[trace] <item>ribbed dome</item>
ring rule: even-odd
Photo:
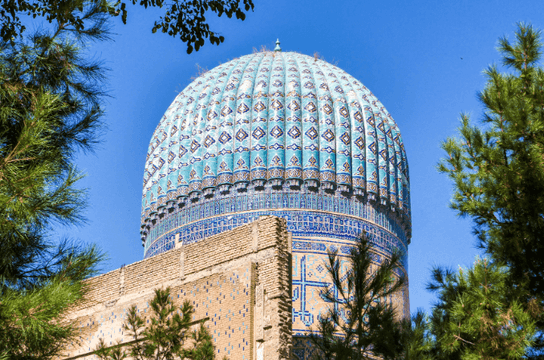
[[[143,190],[142,224],[144,239],[146,225],[159,214],[221,194],[260,190],[270,188],[279,191],[284,189],[334,193],[367,201],[372,200],[393,210],[402,218],[409,218],[409,190],[408,165],[399,129],[390,114],[369,90],[357,80],[339,68],[319,59],[296,53],[295,52],[260,52],[234,59],[207,72],[195,80],[178,95],[161,120],[152,137],[145,166]]]

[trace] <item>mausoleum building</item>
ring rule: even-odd
[[[324,265],[328,251],[337,250],[342,259],[365,230],[372,243],[377,266],[397,248],[404,253],[402,272],[407,272],[408,245],[411,238],[410,191],[407,158],[398,126],[382,104],[361,82],[337,67],[317,58],[293,52],[283,52],[278,42],[275,51],[257,52],[229,61],[201,75],[180,93],[164,114],[151,138],[144,173],[141,226],[144,260],[93,279],[109,295],[94,293],[95,300],[73,314],[78,319],[90,318],[87,349],[74,350],[70,357],[86,357],[100,334],[123,338],[118,324],[129,304],[138,303],[144,308],[155,286],[170,286],[179,298],[194,301],[196,319],[205,319],[216,343],[217,359],[226,355],[231,359],[308,359],[312,353],[307,336],[317,325],[319,315],[329,308],[319,294],[331,285]],[[396,298],[387,300],[396,304],[400,316],[409,316],[408,288]]]

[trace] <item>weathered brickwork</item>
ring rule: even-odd
[[[153,298],[154,289],[170,287],[174,303],[178,306],[188,299],[195,308],[194,321],[204,320],[213,338],[217,360],[226,355],[229,359],[290,359],[292,343],[291,302],[291,241],[286,229],[285,221],[276,217],[268,216],[246,225],[208,238],[193,244],[188,244],[89,280],[89,292],[87,301],[72,311],[69,317],[74,320],[80,331],[79,342],[66,349],[66,359],[90,359],[95,357],[92,353],[101,337],[109,345],[115,345],[118,341],[125,342],[130,340],[122,328],[129,307],[135,304],[140,313],[149,314],[149,301]]]

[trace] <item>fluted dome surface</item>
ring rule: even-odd
[[[398,126],[384,107],[363,84],[339,68],[319,59],[292,52],[258,52],[229,61],[205,73],[195,80],[179,94],[164,115],[154,133],[148,151],[144,176],[142,215],[143,228],[158,213],[183,202],[222,193],[269,186],[273,187],[308,188],[375,200],[382,205],[386,205],[403,217],[409,217],[409,185],[407,160]]]

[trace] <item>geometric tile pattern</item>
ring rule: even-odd
[[[181,92],[167,110],[151,138],[145,166],[142,202],[142,224],[146,222],[170,202],[215,195],[214,190],[219,187],[224,191],[249,188],[254,184],[261,188],[269,181],[287,181],[293,184],[304,184],[327,189],[338,189],[343,193],[366,197],[393,208],[402,216],[410,217],[410,205],[408,165],[402,139],[397,125],[385,108],[365,86],[339,68],[319,59],[291,52],[259,52],[227,62],[201,75]],[[272,159],[281,159],[281,167]],[[247,165],[243,167],[235,166],[241,162]]]

